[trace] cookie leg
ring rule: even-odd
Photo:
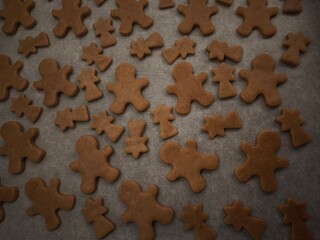
[[[191,102],[189,101],[187,101],[181,97],[180,98],[178,97],[176,108],[176,112],[180,114],[186,114],[190,112],[191,104]]]
[[[195,174],[197,175],[192,176],[192,178],[188,181],[191,189],[193,192],[199,192],[203,190],[204,189],[206,184],[203,178],[200,174]]]
[[[61,221],[57,213],[53,212],[48,212],[48,213],[43,215],[43,216],[45,220],[46,227],[50,230],[53,230],[57,228],[61,223]]]
[[[206,21],[199,25],[201,32],[204,35],[208,35],[212,34],[215,30],[215,28],[213,24],[209,21]]]
[[[112,103],[109,108],[110,108],[110,111],[116,114],[121,114],[125,111],[127,103],[120,100],[116,98]]]
[[[37,22],[36,21],[33,17],[29,16],[27,18],[26,16],[22,22],[22,24],[25,28],[29,29],[35,26]]]
[[[245,37],[250,35],[253,30],[253,28],[252,24],[248,22],[245,20],[243,24],[242,24],[237,28],[237,32],[241,35]]]
[[[154,230],[152,224],[153,223],[145,222],[139,222],[138,226],[139,230],[139,239],[142,240],[149,240],[154,239]]]
[[[197,99],[197,100],[202,106],[206,106],[205,107],[210,105],[213,101],[214,100],[212,95],[210,93],[206,92],[206,93],[200,95]]]
[[[276,32],[277,31],[275,26],[273,24],[269,23],[267,24],[265,24],[259,27],[259,30],[261,34],[265,37],[269,37],[273,36]]]
[[[185,34],[190,34],[192,31],[194,27],[194,25],[189,23],[188,21],[184,20],[183,22],[179,24],[178,29],[180,33]]]
[[[136,109],[137,111],[141,112],[145,110],[149,107],[149,103],[145,98],[141,96],[142,97],[136,98],[132,101],[132,103]]]
[[[85,35],[87,32],[88,31],[84,24],[76,24],[78,25],[74,25],[73,24],[72,29],[76,36],[80,37]]]
[[[264,95],[264,99],[266,103],[269,107],[275,107],[279,105],[280,103],[281,105],[282,100],[280,96],[277,91],[272,91],[274,92],[269,92],[265,94]]]
[[[66,36],[66,35],[68,32],[70,28],[67,28],[69,27],[63,24],[61,24],[60,21],[53,30],[53,32],[56,36],[61,38],[65,36]]]
[[[3,25],[2,30],[3,32],[9,35],[14,35],[17,31],[18,27],[18,23],[17,22],[13,22],[5,21]]]
[[[246,87],[240,94],[240,98],[245,102],[247,103],[251,103],[255,101],[257,97],[258,94],[250,88],[248,87]]]
[[[119,32],[123,35],[130,35],[132,33],[133,29],[133,25],[132,21],[126,20],[122,20],[121,23],[119,30]]]
[[[146,16],[140,16],[140,17],[137,22],[138,22],[138,23],[141,27],[145,29],[149,27],[153,24],[153,19],[151,17],[144,15]]]
[[[277,188],[277,183],[274,174],[274,172],[266,174],[260,176],[260,184],[262,189],[266,192],[274,192]]]
[[[24,167],[24,162],[21,158],[17,157],[13,158],[14,157],[11,157],[9,163],[9,167],[8,169],[10,173],[15,174],[21,173],[24,169],[25,165]]]
[[[82,192],[87,193],[93,193],[96,189],[96,178],[91,176],[91,175],[88,174],[84,176],[83,175],[82,180],[81,186],[80,188]]]

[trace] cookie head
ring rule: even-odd
[[[254,59],[252,63],[254,69],[255,68],[263,70],[271,70],[275,69],[276,63],[273,58],[266,54],[261,54]]]
[[[182,63],[178,63],[174,68],[174,71],[172,72],[173,76],[175,79],[180,78],[187,78],[191,75],[193,75],[193,69],[191,64],[185,64],[186,62],[185,63],[181,62]]]
[[[43,184],[41,180],[42,179],[36,178],[32,178],[34,179],[30,179],[25,185],[25,192],[28,196],[32,196],[34,199],[38,199],[42,197],[43,194],[42,189]]]
[[[259,137],[259,141],[258,139],[260,145],[264,145],[268,150],[275,151],[279,150],[281,145],[281,141],[279,137],[275,132],[269,131],[267,132],[266,132]]]
[[[138,195],[141,191],[140,187],[139,186],[136,182],[132,181],[126,181],[126,182],[122,184],[119,190],[119,197],[122,202],[126,204],[132,200],[132,196]]]
[[[1,128],[0,132],[1,136],[5,139],[11,139],[13,137],[13,133],[17,133],[21,131],[20,125],[19,125],[14,122],[6,122]]]
[[[116,76],[119,75],[124,76],[120,78],[119,77],[118,81],[125,80],[125,78],[132,78],[132,76],[135,76],[136,72],[134,66],[130,64],[120,64],[117,68],[115,74],[116,72]]]
[[[48,73],[48,69],[54,69],[58,67],[56,62],[54,60],[50,59],[46,59],[42,61],[39,65],[39,71],[42,76],[47,75]]]
[[[93,149],[97,148],[97,142],[95,138],[91,136],[88,136],[81,138],[77,141],[76,146],[76,148],[80,155],[84,155],[85,156],[89,151],[90,153],[92,148]]]

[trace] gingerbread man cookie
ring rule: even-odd
[[[83,53],[81,57],[81,59],[85,61],[90,65],[94,63],[95,63],[98,68],[100,71],[104,71],[109,67],[112,62],[112,58],[111,57],[102,55],[104,49],[97,47],[95,43],[91,43],[90,45],[86,46],[83,47]]]
[[[72,29],[72,30],[78,38],[79,37],[86,35],[87,31],[88,31],[86,27],[83,22],[84,18],[90,15],[92,13],[91,12],[90,8],[86,7],[81,7],[81,0],[61,0],[62,7],[60,10],[54,9],[52,11],[52,15],[58,20],[58,24],[56,26],[53,31],[56,36],[62,38],[66,36],[68,32]]]
[[[108,212],[108,208],[105,207],[103,202],[103,198],[94,199],[90,198],[86,201],[84,209],[83,207],[81,211],[81,212],[85,217],[87,224],[93,223],[95,226],[96,239],[101,239],[108,235],[108,234],[114,230],[115,226],[112,221],[111,221],[105,216],[104,215]]]
[[[25,185],[25,192],[28,197],[33,201],[33,205],[26,210],[27,215],[32,216],[40,214],[44,218],[46,226],[48,230],[54,230],[60,226],[61,222],[60,218],[57,212],[59,209],[68,210],[72,209],[75,204],[75,196],[70,194],[70,195],[63,194],[59,192],[60,180],[57,178],[52,179],[48,187],[45,182],[42,178],[38,177],[29,179]]]
[[[35,7],[35,2],[32,0],[3,0],[3,1],[5,8],[0,10],[0,19],[4,19],[5,21],[3,25],[2,30],[5,34],[9,35],[13,35],[17,32],[19,25],[23,25],[25,28],[30,29],[34,27],[37,23],[35,19],[30,15],[30,11]]]
[[[122,35],[126,36],[131,34],[133,30],[133,24],[137,24],[144,29],[149,28],[153,23],[153,22],[152,18],[148,16],[144,13],[144,9],[148,4],[148,0],[116,0],[116,5],[117,3],[118,9],[111,10],[111,17],[120,19],[121,23],[119,31]]]
[[[128,127],[130,135],[130,137],[126,138],[125,141],[126,146],[125,151],[128,154],[132,154],[132,156],[136,159],[140,157],[141,153],[145,153],[148,152],[148,147],[146,146],[147,140],[148,142],[148,137],[142,135],[145,128],[146,123],[142,120],[130,120],[128,123]]]
[[[202,34],[204,35],[208,35],[212,34],[215,30],[215,28],[210,19],[212,15],[217,14],[218,10],[217,6],[213,5],[211,6],[207,6],[208,0],[188,0],[188,5],[178,5],[177,10],[179,13],[183,14],[185,18],[183,22],[179,25],[178,29],[181,34],[190,34],[194,28],[195,26],[199,27]]]
[[[183,207],[183,211],[179,216],[179,217],[185,224],[188,230],[194,229],[196,233],[196,239],[199,240],[212,240],[216,238],[216,232],[208,226],[205,222],[208,218],[207,214],[203,212],[203,208],[202,204],[196,204],[194,205],[188,204]]]
[[[37,106],[32,106],[32,100],[28,98],[23,94],[22,93],[16,98],[12,98],[11,101],[12,104],[10,110],[15,113],[18,117],[22,117],[24,114],[30,122],[35,123],[38,119],[40,116],[42,112],[42,108]]]
[[[92,193],[96,190],[97,180],[100,176],[106,181],[110,183],[114,182],[118,178],[120,174],[119,169],[111,166],[108,162],[108,157],[112,154],[113,150],[111,146],[106,146],[100,150],[98,142],[96,138],[90,135],[86,135],[79,138],[76,144],[76,149],[80,157],[80,159],[71,163],[70,168],[74,171],[80,172],[82,176],[82,181],[80,189],[84,193]]]
[[[281,115],[276,118],[276,120],[280,125],[281,123],[281,131],[285,132],[286,131],[290,131],[292,145],[295,147],[299,147],[311,141],[312,139],[311,135],[304,130],[301,126],[303,125],[304,121],[300,116],[300,111],[296,110],[282,109],[281,111]]]
[[[10,89],[13,88],[18,91],[22,91],[26,89],[28,86],[29,82],[25,79],[20,76],[20,72],[23,66],[23,62],[22,61],[18,61],[12,65],[11,60],[7,55],[0,55],[0,101],[6,101],[9,97]]]
[[[39,71],[42,78],[41,80],[35,82],[33,86],[38,90],[45,92],[45,96],[43,102],[46,106],[50,107],[54,107],[58,105],[59,101],[59,95],[62,93],[69,97],[74,97],[78,92],[78,87],[74,84],[69,81],[69,77],[72,72],[72,67],[69,65],[64,66],[61,70],[59,64],[56,60],[48,58],[42,61],[39,66]]]
[[[93,27],[95,31],[95,35],[98,37],[100,37],[100,46],[104,48],[112,46],[116,44],[117,42],[116,38],[112,36],[112,34],[111,33],[115,31],[114,27],[112,25],[112,19],[108,18],[108,19],[100,17],[97,22],[96,21],[93,25]]]
[[[7,187],[2,185],[1,182],[1,178],[0,180],[0,224],[5,218],[5,212],[3,207],[3,203],[10,203],[14,202],[18,198],[19,192],[19,191],[17,187]]]
[[[118,114],[122,114],[125,110],[128,104],[130,103],[134,106],[137,111],[141,112],[146,110],[149,106],[149,102],[142,96],[141,92],[144,88],[148,86],[148,81],[145,77],[138,80],[136,78],[136,71],[133,65],[124,63],[117,66],[115,73],[116,79],[116,83],[107,83],[107,91],[114,93],[116,97],[112,104],[110,105],[110,109],[113,113]]]
[[[267,7],[267,0],[248,0],[248,7],[239,6],[236,11],[238,15],[244,18],[243,23],[237,28],[237,32],[242,36],[246,37],[250,35],[254,29],[258,29],[261,34],[265,37],[270,37],[274,35],[277,31],[275,27],[271,22],[271,18],[275,16],[279,13],[279,7],[270,7],[272,8]]]
[[[238,200],[234,200],[231,206],[225,206],[224,209],[226,216],[224,220],[224,223],[229,225],[233,225],[233,226],[236,231],[241,231],[243,227],[244,228],[254,240],[258,240],[261,239],[265,231],[267,226],[267,222],[263,219],[251,216],[251,209],[248,207],[243,206],[243,204]]]
[[[170,65],[173,64],[176,59],[180,56],[184,59],[189,55],[193,55],[195,54],[195,50],[194,48],[196,44],[197,43],[189,38],[190,37],[185,36],[180,39],[175,41],[175,43],[176,47],[172,48],[168,48],[163,50],[162,54],[165,59]]]
[[[45,156],[45,151],[39,148],[34,142],[40,131],[36,128],[31,128],[24,132],[23,126],[19,123],[14,121],[10,121],[3,124],[0,130],[0,134],[6,143],[0,147],[0,156],[7,156],[9,160],[9,172],[13,174],[23,173],[25,166],[25,160],[28,159],[35,163],[40,162]]]
[[[173,77],[177,84],[167,86],[166,91],[170,94],[175,94],[178,98],[176,108],[176,112],[180,114],[184,115],[190,112],[191,104],[193,101],[197,101],[200,104],[205,107],[209,106],[214,100],[212,94],[207,91],[205,91],[203,87],[203,83],[207,80],[208,76],[207,72],[202,72],[198,75],[194,76],[193,68],[191,64],[187,62],[182,62],[175,65],[172,73]]]
[[[276,64],[274,60],[269,55],[265,54],[261,54],[254,58],[252,62],[252,71],[245,70],[241,70],[239,73],[240,77],[248,82],[247,87],[239,94],[242,100],[247,103],[251,103],[255,101],[258,95],[262,95],[267,106],[271,107],[275,107],[281,104],[282,101],[280,96],[277,91],[277,87],[278,85],[287,81],[287,74],[275,74],[274,71]]]
[[[192,140],[187,140],[185,148],[181,148],[178,143],[171,141],[166,142],[160,149],[160,158],[164,163],[169,164],[173,166],[172,170],[168,173],[167,178],[170,181],[174,181],[181,177],[187,180],[192,191],[196,193],[202,191],[205,187],[205,181],[201,174],[201,170],[215,170],[218,166],[218,157],[214,154],[202,154],[197,151],[197,145],[196,141]]]
[[[122,183],[119,189],[118,194],[119,198],[128,208],[121,216],[122,222],[127,223],[132,222],[136,224],[139,230],[139,239],[144,240],[150,240],[154,239],[154,235],[153,222],[158,221],[163,224],[170,224],[173,219],[173,208],[165,206],[158,203],[156,198],[158,190],[157,186],[153,184],[149,186],[147,192],[142,192],[140,185],[136,181],[130,180]]]
[[[281,146],[281,140],[278,133],[271,130],[267,131],[264,131],[259,134],[256,141],[258,143],[254,146],[250,146],[247,141],[242,141],[241,148],[247,156],[246,161],[239,167],[235,170],[235,174],[239,181],[243,182],[247,182],[250,178],[254,176],[258,176],[260,181],[261,188],[266,192],[274,192],[277,188],[277,183],[274,172],[279,168],[284,168],[288,166],[288,160],[282,157],[278,157],[276,154]]]
[[[45,32],[40,32],[35,38],[31,37],[30,36],[22,40],[19,40],[19,45],[18,52],[24,54],[25,58],[29,58],[31,54],[34,54],[38,52],[38,48],[48,47],[50,44],[49,38]]]

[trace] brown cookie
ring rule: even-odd
[[[15,113],[18,117],[22,117],[24,114],[30,122],[35,123],[39,118],[42,112],[42,108],[37,106],[32,106],[32,100],[28,98],[22,93],[16,98],[12,98],[11,101],[12,104],[10,110]]]
[[[297,14],[301,12],[302,12],[303,8],[301,3],[300,0],[286,0],[286,1],[283,8],[283,12],[289,14]]]
[[[45,96],[43,102],[46,106],[50,107],[54,107],[58,105],[59,101],[59,95],[62,93],[69,97],[74,97],[78,92],[78,87],[74,84],[69,81],[69,77],[72,72],[72,67],[69,65],[64,66],[63,69],[60,69],[59,63],[53,59],[47,58],[42,61],[39,66],[39,71],[42,78],[41,80],[34,82],[33,86],[38,90],[45,92]]]
[[[148,81],[145,77],[138,80],[136,78],[136,71],[134,66],[130,64],[124,63],[117,66],[115,73],[116,79],[116,83],[108,83],[106,86],[108,91],[114,93],[116,97],[110,106],[111,113],[119,114],[123,114],[128,104],[130,103],[134,106],[137,111],[141,112],[146,110],[149,106],[149,102],[142,96],[141,92],[144,88],[148,86]]]
[[[229,225],[233,225],[234,229],[239,232],[240,231],[241,231],[243,227],[249,234],[253,239],[257,240],[261,239],[266,229],[267,225],[267,224],[266,220],[259,218],[251,216],[251,209],[248,207],[243,206],[243,204],[238,200],[234,200],[231,206],[224,206],[224,210],[226,214],[226,216],[224,220],[224,223]]]
[[[5,212],[3,207],[3,203],[10,203],[16,201],[19,195],[19,191],[17,187],[7,187],[1,184],[1,178],[0,180],[0,224],[5,218]]]
[[[275,171],[279,168],[284,168],[288,166],[288,160],[282,157],[278,157],[276,154],[281,146],[281,140],[278,133],[271,130],[259,132],[256,142],[257,142],[255,146],[250,146],[247,141],[243,141],[241,145],[241,150],[245,153],[247,157],[245,162],[239,167],[235,170],[235,174],[239,181],[243,182],[247,182],[250,178],[254,176],[258,176],[260,181],[260,185],[262,189],[266,192],[274,192],[277,188],[277,182],[275,176]]]
[[[52,179],[48,187],[45,182],[42,178],[38,177],[29,179],[25,185],[25,192],[28,197],[33,201],[33,205],[26,210],[26,214],[30,216],[38,215],[42,215],[45,221],[48,230],[54,230],[60,226],[61,222],[60,218],[57,212],[59,209],[68,210],[72,209],[75,204],[75,196],[70,194],[66,195],[59,192],[60,181],[57,177]]]
[[[107,145],[103,149],[99,150],[99,144],[97,140],[94,136],[86,135],[79,138],[76,144],[76,149],[80,157],[80,159],[71,163],[69,166],[73,171],[80,172],[82,176],[82,181],[80,189],[84,193],[93,193],[96,189],[97,184],[97,180],[100,176],[109,183],[113,182],[118,178],[120,174],[120,170],[110,165],[108,161],[109,156],[113,153],[112,147]]]
[[[287,81],[287,74],[275,74],[274,71],[276,64],[272,57],[266,54],[262,54],[255,57],[252,62],[252,71],[245,70],[241,70],[239,73],[240,77],[248,82],[247,87],[240,93],[240,97],[243,101],[247,103],[251,103],[255,101],[258,95],[262,95],[267,106],[271,107],[275,107],[281,104],[282,100],[277,91],[277,87],[278,85]]]
[[[130,180],[122,183],[119,189],[118,194],[120,200],[128,207],[126,211],[121,215],[122,222],[127,223],[132,222],[136,224],[138,228],[139,232],[139,239],[144,240],[150,240],[154,239],[154,235],[153,222],[158,221],[163,224],[169,224],[172,222],[174,213],[172,208],[159,204],[156,198],[157,197],[158,187],[153,184],[149,185],[147,192],[142,192],[140,185],[136,181]]]
[[[137,159],[140,157],[141,153],[145,153],[148,152],[148,147],[146,146],[147,140],[148,142],[148,137],[142,135],[144,131],[146,123],[142,120],[129,120],[128,123],[128,127],[130,136],[125,139],[126,148],[125,149],[125,153],[128,154],[132,154],[133,157]]]
[[[80,83],[80,88],[85,89],[86,91],[86,100],[90,102],[101,98],[103,95],[103,94],[100,89],[96,86],[96,83],[100,82],[99,76],[98,78],[96,75],[96,70],[91,68],[92,69],[82,69],[82,71],[81,75],[78,76],[77,79]]]
[[[184,210],[179,216],[179,217],[185,224],[188,230],[194,229],[196,233],[196,239],[199,240],[212,240],[216,238],[216,232],[208,226],[205,222],[208,218],[207,214],[203,212],[203,208],[202,204],[196,204],[194,205],[188,204],[184,206]]]
[[[229,112],[223,119],[220,114],[216,114],[213,116],[208,116],[204,117],[205,123],[202,128],[202,131],[204,131],[208,132],[210,138],[214,139],[217,135],[224,136],[225,136],[225,129],[237,129],[242,128],[242,121],[240,117],[237,112]]]
[[[202,154],[197,151],[197,144],[195,140],[187,140],[185,148],[181,148],[177,142],[169,141],[162,145],[160,152],[160,159],[167,164],[172,165],[172,169],[167,175],[167,179],[170,181],[174,181],[181,177],[187,180],[192,191],[197,193],[204,189],[206,184],[204,179],[201,175],[201,170],[215,170],[218,166],[218,157],[214,154]]]
[[[220,42],[216,40],[213,40],[208,46],[207,44],[206,51],[207,51],[209,55],[209,59],[212,60],[218,59],[221,62],[225,60],[225,58],[227,58],[235,62],[240,62],[240,61],[242,57],[243,50],[241,46],[235,46],[229,47],[227,42]]]
[[[76,125],[75,122],[86,122],[90,120],[90,116],[86,105],[82,105],[72,110],[72,109],[68,107],[63,110],[61,110],[57,111],[57,115],[55,121],[54,119],[54,123],[57,127],[58,125],[62,131],[66,131],[69,128],[75,128]]]
[[[29,58],[31,54],[34,54],[38,52],[37,48],[39,48],[48,47],[50,44],[49,38],[45,32],[40,32],[35,38],[31,37],[30,36],[22,40],[19,40],[19,45],[18,52],[22,54],[27,58]]]
[[[114,27],[112,25],[112,19],[108,18],[108,19],[101,17],[100,17],[97,22],[96,21],[93,25],[93,27],[95,31],[95,35],[98,37],[100,37],[100,46],[104,48],[112,46],[116,44],[117,42],[116,38],[114,37],[113,37],[111,33],[115,31]]]
[[[298,201],[290,197],[288,197],[285,204],[278,206],[278,208],[282,213],[284,215],[283,222],[285,224],[291,224],[291,239],[296,240],[314,240],[316,239],[314,235],[305,223],[305,221],[306,221],[310,218],[308,213],[306,211],[306,203],[301,201]]]
[[[102,55],[104,49],[97,47],[95,43],[91,43],[90,45],[86,46],[83,47],[83,53],[81,57],[81,59],[85,61],[90,65],[94,63],[95,63],[98,68],[100,71],[104,71],[109,67],[112,62],[112,57]]]
[[[217,14],[218,10],[217,6],[213,5],[211,6],[207,6],[208,0],[188,0],[188,5],[178,5],[177,10],[180,14],[183,14],[185,18],[182,23],[178,25],[179,33],[189,35],[195,27],[199,27],[202,34],[204,35],[208,35],[212,34],[215,30],[215,28],[210,19],[212,15]]]
[[[96,4],[98,7],[105,3],[106,0],[94,0]]]
[[[18,174],[23,172],[25,167],[25,160],[28,159],[35,163],[40,162],[45,156],[45,151],[39,148],[34,142],[39,133],[38,128],[31,128],[24,132],[24,127],[19,123],[14,121],[10,121],[3,124],[0,130],[0,134],[6,143],[0,147],[0,156],[7,156],[9,160],[9,172],[13,174]]]
[[[226,6],[231,6],[233,2],[233,0],[216,0],[216,2],[222,4]]]
[[[96,237],[97,239],[101,239],[108,235],[108,234],[114,230],[115,226],[112,221],[111,221],[104,215],[108,212],[108,208],[105,207],[103,202],[103,198],[94,199],[90,198],[86,201],[85,206],[81,211],[85,217],[87,225],[93,223],[95,226],[95,231]]]
[[[130,55],[132,56],[136,56],[141,60],[146,56],[152,55],[151,54],[151,49],[155,48],[159,48],[163,46],[164,44],[163,40],[161,36],[158,32],[153,32],[147,39],[139,38],[135,41],[132,41],[131,44]]]
[[[237,32],[242,36],[246,37],[250,35],[254,29],[258,29],[261,34],[265,37],[270,37],[275,34],[277,30],[275,26],[271,22],[271,18],[275,16],[279,13],[279,7],[270,7],[272,8],[267,7],[267,0],[248,0],[248,7],[239,6],[235,12],[244,19],[243,23],[237,28]]]
[[[61,0],[62,7],[60,10],[54,9],[52,11],[52,15],[58,20],[58,24],[56,26],[53,31],[56,36],[62,38],[66,36],[68,32],[72,29],[72,30],[77,37],[81,37],[87,34],[87,29],[83,22],[84,18],[91,14],[90,8],[81,6],[82,4],[81,0]]]
[[[236,80],[236,79],[233,73],[235,68],[224,63],[223,63],[219,65],[219,66],[212,69],[212,73],[214,74],[213,82],[218,83],[219,83],[218,93],[218,97],[221,99],[229,98],[237,95],[237,91],[236,90],[231,83],[232,82]]]
[[[194,48],[196,44],[196,42],[190,39],[186,36],[185,36],[175,41],[175,43],[176,47],[172,48],[168,48],[163,50],[162,54],[165,59],[170,65],[180,56],[184,59],[189,55],[193,55],[195,54],[195,50]]]
[[[23,66],[23,62],[22,61],[18,61],[12,65],[11,60],[7,55],[0,55],[0,101],[6,101],[9,97],[10,89],[13,88],[18,91],[22,91],[26,89],[28,86],[29,82],[25,79],[20,76],[20,72]]]
[[[117,3],[118,8],[111,11],[110,15],[114,18],[120,19],[121,23],[119,31],[122,35],[126,36],[131,34],[133,30],[133,24],[137,24],[144,29],[146,29],[150,27],[153,23],[153,22],[152,18],[148,16],[144,13],[144,9],[148,4],[148,0],[116,0],[116,5]]]
[[[297,67],[300,63],[300,53],[305,53],[307,50],[308,45],[312,42],[309,38],[305,37],[303,33],[301,32],[297,32],[299,33],[288,33],[287,38],[283,43],[283,47],[287,48],[287,49],[283,54],[281,57],[281,62],[290,65],[294,67]]]
[[[175,136],[178,132],[177,130],[171,123],[175,118],[173,114],[172,113],[173,107],[171,106],[166,106],[162,104],[158,104],[156,109],[151,110],[151,114],[153,115],[153,123],[156,124],[160,124],[160,136],[162,139],[166,139]]]
[[[0,10],[0,19],[4,19],[4,23],[2,27],[2,31],[6,34],[9,35],[13,35],[17,32],[19,25],[23,25],[25,28],[30,29],[34,27],[37,23],[35,19],[30,15],[30,11],[35,7],[35,2],[32,0],[3,0],[3,1],[5,8]]]
[[[159,9],[164,9],[171,8],[175,6],[175,4],[174,0],[159,0]]]
[[[95,129],[96,131],[99,135],[103,133],[104,132],[112,142],[117,142],[120,137],[124,131],[125,129],[124,127],[119,125],[113,124],[114,118],[108,115],[107,111],[103,111],[99,113],[92,116],[92,122],[90,126],[90,128]]]
[[[176,84],[167,86],[166,91],[170,94],[175,94],[178,98],[176,108],[176,112],[184,115],[190,112],[191,104],[193,101],[197,101],[201,105],[205,107],[209,106],[214,100],[212,94],[207,91],[205,91],[203,87],[203,83],[207,80],[208,76],[207,72],[202,72],[196,76],[194,75],[193,68],[191,64],[187,62],[182,62],[175,65],[172,74]]]
[[[303,125],[304,121],[300,116],[300,111],[296,110],[282,109],[281,111],[281,115],[276,118],[276,120],[280,125],[281,123],[281,131],[285,132],[286,131],[290,131],[292,145],[295,147],[299,147],[311,141],[312,139],[311,135],[304,130],[301,126]]]

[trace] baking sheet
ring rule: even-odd
[[[56,38],[52,32],[57,22],[51,15],[51,8],[60,9],[60,1],[37,0],[32,14],[38,21],[37,26],[30,31],[20,27],[16,35],[9,37],[0,32],[0,53],[9,55],[13,62],[20,60],[25,61],[21,75],[30,81],[30,86],[24,93],[34,100],[34,105],[40,105],[45,109],[37,124],[32,124],[25,118],[18,119],[10,110],[10,101],[0,103],[0,124],[17,119],[25,128],[36,127],[40,129],[40,135],[35,142],[48,153],[45,158],[39,165],[26,161],[26,169],[22,174],[12,175],[7,172],[8,162],[7,157],[0,157],[0,174],[3,184],[18,187],[20,191],[19,198],[13,204],[4,204],[6,218],[0,225],[0,239],[94,239],[94,225],[87,225],[80,211],[88,197],[103,197],[106,205],[109,209],[107,216],[115,223],[116,229],[105,239],[137,239],[137,227],[133,224],[123,224],[119,217],[126,208],[118,199],[117,192],[122,181],[129,179],[133,179],[139,182],[145,191],[152,182],[159,186],[158,199],[160,203],[173,207],[175,212],[175,220],[169,225],[154,223],[157,240],[195,239],[194,232],[187,231],[182,221],[177,218],[186,203],[202,203],[209,216],[207,223],[218,233],[218,239],[249,239],[248,235],[245,231],[235,232],[232,226],[224,225],[223,205],[230,205],[235,198],[241,200],[243,204],[252,208],[252,215],[268,220],[268,226],[263,239],[287,240],[290,235],[290,226],[282,224],[282,215],[277,209],[278,205],[284,203],[286,197],[290,196],[307,202],[307,211],[311,217],[306,224],[320,240],[320,167],[319,163],[320,73],[319,66],[320,48],[320,2],[316,0],[302,1],[304,9],[301,14],[291,16],[280,13],[271,21],[276,25],[278,32],[273,38],[265,39],[256,31],[246,38],[240,37],[235,31],[242,21],[235,13],[237,6],[246,4],[246,0],[236,0],[230,8],[219,5],[219,13],[211,18],[216,27],[216,33],[204,38],[197,28],[189,36],[197,42],[196,54],[187,58],[194,68],[196,74],[206,70],[210,76],[204,88],[214,94],[215,102],[207,109],[193,102],[191,113],[183,117],[175,113],[176,120],[172,123],[178,128],[179,134],[171,139],[184,146],[186,140],[192,138],[197,141],[199,152],[208,153],[215,152],[219,158],[220,164],[217,170],[202,172],[207,184],[205,190],[200,193],[192,193],[185,180],[181,179],[175,182],[170,182],[165,178],[170,168],[159,159],[159,148],[165,142],[159,138],[159,126],[153,125],[150,111],[159,103],[176,106],[176,97],[165,93],[166,86],[173,83],[171,73],[174,65],[169,66],[161,56],[161,50],[154,50],[151,56],[141,61],[130,56],[129,50],[130,42],[140,37],[146,37],[156,30],[162,35],[166,47],[172,47],[175,40],[181,37],[177,28],[183,17],[176,12],[175,8],[160,11],[157,6],[158,1],[150,0],[145,12],[154,18],[154,25],[147,30],[142,30],[139,26],[135,26],[133,34],[128,37],[122,37],[118,32],[120,21],[114,20],[115,34],[118,44],[104,50],[104,54],[113,56],[113,63],[106,72],[97,72],[101,80],[99,86],[103,91],[105,97],[89,104],[85,99],[85,93],[82,89],[75,98],[60,97],[60,105],[54,108],[48,108],[42,104],[43,94],[32,87],[32,83],[40,79],[38,65],[44,59],[49,57],[58,60],[61,67],[67,64],[73,65],[72,83],[77,83],[76,76],[80,75],[82,68],[88,68],[87,63],[81,60],[82,47],[92,42],[99,43],[91,26],[101,16],[108,17],[111,9],[116,8],[115,1],[109,0],[98,9],[92,0],[81,1],[92,9],[92,14],[84,21],[89,30],[88,34],[82,38],[78,38],[71,32],[63,39]],[[128,135],[127,129],[118,142],[113,144],[105,135],[99,136],[89,127],[90,123],[77,123],[77,127],[64,133],[53,124],[57,110],[87,104],[91,115],[106,109],[113,116],[108,108],[115,96],[106,91],[105,84],[115,81],[114,71],[117,65],[124,62],[131,63],[137,68],[137,78],[144,76],[149,80],[149,85],[142,93],[150,102],[150,108],[145,113],[137,113],[131,105],[123,115],[115,116],[115,123],[126,126],[129,119],[144,119],[147,124],[145,135],[149,137],[148,145],[149,153],[136,160],[124,153],[124,140]],[[263,53],[270,54],[278,63],[275,72],[288,74],[288,81],[277,88],[284,101],[279,107],[271,109],[266,106],[261,98],[248,106],[237,97],[226,100],[217,99],[217,85],[212,83],[211,69],[220,63],[216,61],[209,61],[204,47],[214,39],[227,42],[231,45],[240,44],[244,49],[242,61],[238,64],[225,61],[236,68],[236,73],[243,68],[250,68],[251,61],[257,55]],[[245,160],[245,155],[240,149],[241,140],[247,139],[252,145],[257,135],[261,130],[270,129],[280,132],[280,126],[273,121],[283,107],[300,109],[305,122],[305,129],[313,135],[313,141],[301,148],[295,149],[291,146],[288,132],[281,134],[282,145],[279,155],[289,158],[289,167],[275,173],[280,187],[276,192],[267,194],[260,189],[258,179],[254,178],[244,184],[236,180],[233,170]],[[115,150],[110,163],[121,170],[121,177],[112,185],[101,180],[95,193],[87,195],[80,192],[81,175],[70,170],[68,165],[79,158],[74,147],[77,139],[86,134],[94,135],[99,139],[100,147],[111,145]],[[58,211],[63,223],[58,229],[50,232],[46,230],[42,216],[30,217],[25,214],[25,210],[32,205],[24,192],[24,185],[29,178],[39,176],[48,182],[55,177],[62,179],[61,192],[74,194],[77,198],[75,208],[70,211]],[[225,137],[220,137],[210,140],[207,134],[200,131],[204,116],[219,113],[223,115],[232,110],[237,110],[245,124],[241,130],[227,130]],[[282,64],[278,61],[284,50],[281,46],[287,33],[302,31],[313,40],[307,53],[303,55],[300,67],[292,68]],[[42,31],[47,32],[51,42],[50,48],[41,49],[27,60],[17,52],[18,40],[30,36],[35,36]],[[247,84],[236,75],[235,87],[239,93]],[[283,1],[269,0],[269,6],[278,6],[282,9]],[[14,97],[19,94],[12,89],[10,96]],[[186,0],[176,0],[176,3],[186,3]],[[210,5],[216,1],[208,0]],[[1,0],[0,8],[4,7]]]

